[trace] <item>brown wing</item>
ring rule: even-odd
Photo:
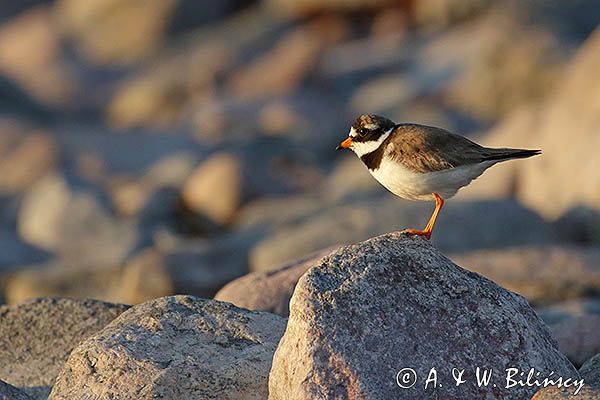
[[[397,126],[393,134],[388,138],[389,144],[387,148],[388,155],[408,168],[416,172],[422,173],[438,171],[481,162],[493,154],[495,149],[488,149],[473,142],[464,137],[449,132],[440,128],[414,124],[402,124]]]

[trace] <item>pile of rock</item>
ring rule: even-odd
[[[427,241],[392,232],[363,242],[316,254],[274,273],[272,281],[294,290],[289,307],[289,321],[272,312],[284,313],[291,292],[269,290],[269,278],[266,274],[243,278],[238,287],[225,288],[217,297],[222,298],[240,296],[236,302],[273,311],[250,311],[222,301],[186,296],[163,297],[132,307],[89,301],[49,299],[0,308],[0,357],[6,361],[0,370],[0,395],[7,398],[68,399],[85,397],[135,399],[166,397],[171,399],[210,398],[255,399],[378,398],[502,398],[529,399],[540,387],[534,386],[505,387],[506,376],[492,375],[493,383],[477,386],[477,367],[504,372],[511,367],[527,373],[532,367],[543,377],[551,373],[580,382],[582,376],[587,381],[581,395],[597,396],[598,356],[589,360],[578,373],[558,348],[547,327],[523,298],[506,290],[483,277],[455,265]],[[537,398],[562,398],[545,388]],[[456,386],[454,368],[462,371],[463,384]],[[239,288],[248,292],[256,281],[255,293],[245,300]],[[567,387],[572,394],[578,386]]]

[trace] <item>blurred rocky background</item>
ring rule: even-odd
[[[433,241],[456,261],[527,297],[575,355],[600,353],[600,343],[575,340],[569,333],[574,323],[597,328],[600,311],[600,53],[600,5],[594,0],[549,1],[431,0],[127,0],[0,0],[0,299],[8,304],[45,296],[69,296],[132,304],[175,293],[211,297],[227,283],[249,272],[262,273],[325,248],[358,241],[393,230],[424,225],[434,206],[397,199],[376,183],[353,154],[333,151],[359,113],[380,113],[395,120],[436,125],[468,136],[485,145],[542,148],[544,156],[499,165],[449,201],[439,220]]]

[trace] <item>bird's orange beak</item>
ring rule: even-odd
[[[351,146],[352,142],[352,138],[348,137],[348,138],[339,144],[336,148],[336,150],[339,150],[343,148],[348,148]]]

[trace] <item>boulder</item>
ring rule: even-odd
[[[252,310],[271,312],[285,317],[289,317],[289,302],[299,278],[323,257],[333,251],[335,247],[312,253],[312,254],[278,268],[262,272],[253,272],[236,279],[226,285],[215,295],[215,299],[232,303],[237,306]]]
[[[182,196],[184,205],[193,212],[207,217],[210,221],[219,225],[226,225],[231,222],[242,200],[242,165],[235,155],[228,153],[217,153],[208,158],[195,170],[183,185]]]
[[[0,120],[0,130],[2,134],[0,141],[0,170],[4,171],[0,177],[0,195],[11,195],[20,193],[53,169],[57,158],[56,144],[48,133],[40,131],[33,131],[16,121],[6,120]]]
[[[559,218],[555,223],[559,229],[559,233],[564,240],[568,241],[586,243],[592,243],[596,244],[600,243],[600,210],[587,206],[580,205],[572,207]]]
[[[386,189],[374,179],[365,167],[363,163],[356,159],[355,155],[347,155],[338,162],[323,184],[322,189],[323,195],[330,200],[339,200],[356,198],[358,196],[365,196],[380,193],[384,193]]]
[[[0,306],[0,368],[0,379],[22,390],[36,399],[46,399],[55,380],[72,349],[88,336],[98,331],[129,307],[125,305],[113,304],[92,300],[78,300],[63,298],[45,298],[14,305]]]
[[[40,263],[47,260],[49,255],[39,249],[24,242],[13,229],[8,229],[7,225],[3,220],[0,229],[0,277],[6,271],[16,270],[24,264],[33,263]]]
[[[538,144],[534,141],[536,136],[528,133],[537,130],[538,121],[542,107],[538,102],[520,107],[511,112],[482,137],[477,140],[482,146],[491,147],[538,148]],[[519,187],[518,176],[519,171],[523,164],[532,160],[513,161],[507,162],[493,168],[488,169],[481,178],[477,179],[460,191],[461,198],[478,199],[515,198]]]
[[[24,240],[43,249],[76,259],[97,264],[116,264],[123,261],[138,243],[139,237],[135,221],[114,218],[96,191],[81,187],[60,175],[53,174],[45,177],[30,188],[25,194],[18,216],[18,231]]]
[[[7,304],[13,304],[40,297],[58,297],[91,298],[107,301],[115,301],[115,290],[121,280],[121,269],[119,265],[103,264],[97,265],[75,260],[59,260],[44,263],[30,266],[22,266],[6,275],[4,293]]]
[[[133,307],[99,332],[78,346],[71,354],[50,394],[50,400],[85,398],[93,393],[96,398],[151,399],[158,397],[176,400],[197,398],[264,399],[267,395],[267,379],[274,351],[285,327],[285,319],[270,313],[254,312],[238,308],[228,303],[185,296],[175,296],[158,299]]]
[[[428,30],[447,28],[453,24],[474,16],[480,14],[492,5],[494,1],[486,0],[469,0],[465,1],[457,0],[423,0],[415,3],[413,11],[415,22],[420,26]]]
[[[568,58],[572,49],[557,34],[552,24],[542,24],[527,20],[527,10],[510,2],[494,2],[496,6],[471,21],[460,25],[426,44],[427,54],[421,60],[424,68],[431,68],[425,64],[430,63],[436,68],[454,68],[454,76],[442,84],[446,87],[444,93],[446,100],[452,107],[477,119],[491,121],[501,117],[522,105],[538,101],[547,97],[560,81]]]
[[[528,301],[537,305],[549,304],[564,300],[578,298],[595,293],[600,293],[600,248],[592,246],[585,246],[563,245],[538,245],[518,246],[496,250],[492,249],[475,251],[458,255],[451,256],[453,261],[466,268],[485,276],[505,288],[518,293],[525,297]]]
[[[586,361],[594,356],[595,354],[600,353],[600,315],[584,315],[577,317],[569,318],[551,327],[552,334],[560,349],[571,361],[576,366],[580,366]]]
[[[535,309],[537,313],[544,321],[547,325],[552,326],[567,319],[587,315],[600,315],[600,298],[594,297],[596,298],[590,298],[574,299],[552,304]]]
[[[296,223],[289,224],[277,229],[257,244],[252,250],[250,257],[250,270],[258,270],[276,266],[327,246],[364,240],[375,235],[394,230],[408,228],[424,228],[433,210],[433,204],[409,202],[391,195],[381,198],[365,198],[323,210]],[[512,201],[449,202],[441,213],[432,238],[433,242],[445,251],[465,251],[479,248],[504,247],[520,244],[548,243],[555,240],[556,234],[553,227],[533,212]]]
[[[319,60],[321,52],[341,39],[349,32],[344,19],[325,17],[310,23],[306,23],[284,35],[274,47],[232,74],[229,84],[229,91],[242,98],[248,99],[282,95],[290,93],[297,89],[300,85],[315,68]]]
[[[600,353],[599,353],[585,362],[579,370],[581,377],[585,379],[586,383],[591,386],[600,387]]]
[[[197,239],[189,239],[176,236],[165,239],[156,234],[157,243],[153,246],[145,248],[123,263],[92,263],[71,258],[54,260],[43,264],[25,266],[8,274],[5,279],[4,290],[7,302],[14,303],[37,297],[62,296],[81,298],[89,297],[109,301],[130,304],[135,304],[159,297],[180,293],[211,297],[224,285],[248,272],[247,257],[250,247],[255,244],[258,235],[251,230],[235,234],[226,234],[213,240]]]
[[[177,1],[173,0],[162,1],[154,0],[149,4],[142,1],[135,1],[124,3],[113,0],[95,0],[83,3],[70,0],[60,0],[55,7],[55,16],[65,34],[76,44],[76,48],[87,58],[99,63],[124,62],[131,62],[147,54],[158,46],[168,26],[167,22],[173,15]]]
[[[250,228],[273,229],[277,229],[289,224],[297,223],[310,217],[318,214],[322,211],[323,203],[322,199],[318,196],[309,193],[305,195],[299,195],[280,197],[264,197],[248,203],[239,210],[234,227],[238,230],[244,230]]]
[[[107,112],[110,122],[121,127],[145,125],[154,127],[177,124],[184,117],[197,110],[200,98],[211,98],[217,77],[232,68],[239,52],[255,45],[262,46],[265,36],[270,38],[280,33],[283,22],[276,18],[263,7],[249,7],[248,9],[198,32],[190,33],[173,48],[166,49],[121,82],[107,106]],[[209,113],[212,120],[219,119],[217,113]]]
[[[120,282],[116,288],[115,296],[120,302],[133,303],[140,303],[154,298],[178,293],[189,294],[202,297],[211,297],[228,282],[247,273],[247,255],[250,247],[254,242],[254,234],[251,230],[237,234],[228,234],[213,240],[206,240],[174,238],[174,243],[163,243],[144,250],[127,263],[123,269]]]
[[[340,10],[349,11],[358,11],[366,9],[377,9],[393,2],[392,0],[328,0],[324,1],[314,0],[267,0],[267,5],[278,12],[286,15],[299,17],[314,13],[333,12],[339,12]]]
[[[544,151],[543,155],[518,164],[516,193],[520,200],[549,218],[556,218],[573,207],[585,205],[597,211],[600,211],[600,177],[597,173],[595,149],[600,146],[597,117],[600,100],[600,82],[588,79],[600,68],[600,28],[588,38],[564,73],[564,80],[559,81],[553,95],[548,98],[539,111],[534,109],[530,111],[540,115],[530,117],[535,120],[535,129],[529,129],[526,123],[516,134],[529,140]],[[502,131],[493,134],[502,135]]]
[[[61,46],[60,31],[53,17],[51,7],[43,4],[24,11],[0,27],[0,72],[10,77],[20,85],[30,95],[37,100],[54,107],[69,107],[75,105],[79,87],[79,79],[77,68],[66,60]]]
[[[370,399],[459,398],[530,398],[537,388],[527,387],[503,388],[506,377],[491,375],[498,385],[476,386],[476,367],[502,371],[513,367],[525,372],[533,368],[541,374],[555,374],[577,378],[577,372],[557,347],[545,325],[523,298],[476,274],[458,267],[445,257],[428,241],[395,232],[370,239],[361,243],[340,248],[324,258],[299,280],[291,300],[289,322],[274,357],[269,382],[269,399],[358,398]],[[438,385],[434,392],[424,392],[424,384],[433,367],[437,370]],[[465,383],[456,387],[452,374],[452,367],[464,369]],[[410,387],[412,375],[406,367],[415,371],[416,385],[403,390],[398,383]]]
[[[113,202],[117,212],[122,216],[140,215],[146,219],[166,216],[175,212],[179,190],[193,170],[196,158],[192,152],[176,151],[165,156],[151,165],[142,175],[111,185],[111,193]]]
[[[542,389],[533,396],[531,400],[567,400],[571,399],[575,400],[597,400],[600,396],[600,389],[590,387],[586,385],[575,395],[575,389],[573,387],[567,388],[550,387]]]
[[[209,22],[213,22],[235,10],[239,6],[249,2],[245,0],[224,0],[204,1],[200,4],[192,0],[151,0],[150,2],[135,0],[124,3],[117,0],[92,0],[84,2],[69,0],[59,0],[55,6],[55,16],[65,34],[75,46],[86,58],[100,64],[123,63],[131,63],[138,61],[162,46],[168,33],[189,29]]]
[[[0,380],[0,400],[31,400],[31,397],[30,397],[22,391]]]

